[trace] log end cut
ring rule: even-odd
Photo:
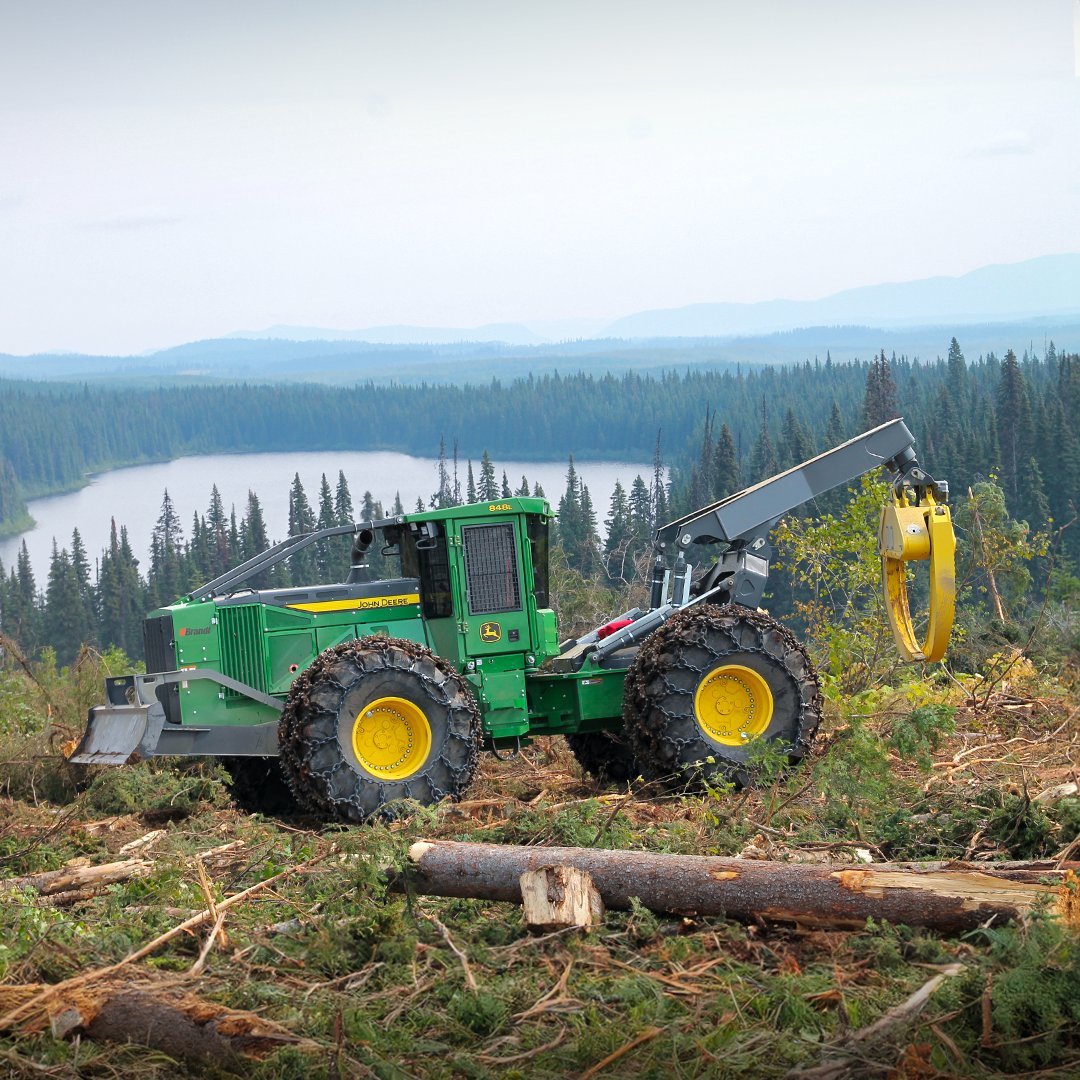
[[[602,921],[604,913],[603,901],[588,872],[568,866],[547,866],[523,872],[519,877],[525,919],[531,931],[548,932],[571,928],[586,929]]]

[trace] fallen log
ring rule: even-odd
[[[656,854],[648,852],[574,848],[527,847],[445,841],[419,841],[409,849],[410,868],[392,881],[393,888],[424,894],[522,903],[521,874],[551,866],[572,867],[589,874],[606,908],[628,909],[633,897],[655,912],[676,915],[721,915],[747,922],[763,920],[826,928],[857,929],[869,918],[956,933],[1013,919],[1042,906],[1080,928],[1080,904],[1073,867],[1054,870],[1011,867],[999,871],[989,864],[956,864],[924,870],[911,866],[783,863],[746,859]]]
[[[134,987],[127,984],[107,983],[90,988],[83,987],[52,998],[48,1010],[25,1028],[30,1032],[47,1027],[56,1039],[78,1035],[99,1041],[135,1043],[190,1062],[225,1067],[238,1065],[244,1058],[260,1059],[286,1045],[312,1050],[314,1044],[297,1036],[284,1027],[246,1011],[231,1009],[179,991],[172,986],[149,983]],[[0,986],[0,1008],[29,1000],[46,988],[38,986]]]
[[[30,888],[44,896],[52,896],[69,892],[82,892],[145,875],[149,870],[149,864],[139,857],[111,863],[98,865],[70,864],[55,871],[44,871],[16,878],[0,880],[0,894],[22,888]]]

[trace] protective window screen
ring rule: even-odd
[[[478,615],[522,610],[513,524],[500,524],[465,527],[462,531],[470,614]]]

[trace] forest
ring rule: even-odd
[[[1070,418],[1080,414],[1080,357],[1048,347],[1044,355],[989,354],[969,364],[954,337],[944,358],[929,364],[880,354],[868,363],[834,364],[829,356],[790,368],[611,376],[557,375],[482,386],[245,387],[129,390],[8,383],[0,397],[0,523],[25,524],[25,497],[76,485],[89,469],[206,451],[352,447],[397,449],[439,455],[428,506],[538,492],[527,480],[498,475],[498,454],[528,458],[558,446],[571,448],[565,491],[548,493],[558,511],[557,549],[571,572],[614,589],[631,577],[657,523],[720,498],[900,414],[915,433],[923,465],[950,483],[962,523],[969,501],[1008,544],[1026,544],[1027,564],[1018,575],[990,573],[997,613],[1002,613],[998,578],[1026,603],[1075,589],[1080,529],[1071,527],[1080,498],[1080,436]],[[48,646],[67,663],[84,643],[139,654],[142,615],[268,546],[259,493],[250,492],[246,506],[225,508],[214,486],[205,513],[181,523],[165,491],[157,523],[115,521],[108,550],[88,553],[76,528],[57,545],[48,568],[32,567],[25,551],[11,567],[0,567],[0,631],[31,655]],[[289,534],[405,510],[380,506],[367,491],[354,500],[343,473],[309,496],[297,476],[289,493]],[[653,473],[615,490],[608,507],[597,507],[572,466],[574,456],[653,458]],[[346,571],[347,547],[340,543],[278,570],[275,583],[333,579]],[[781,569],[772,582],[774,608],[786,616],[807,600],[806,589]],[[149,566],[138,567],[129,541],[132,529],[153,533]],[[806,513],[840,512],[845,495],[824,498]]]

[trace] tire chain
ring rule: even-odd
[[[279,745],[285,778],[298,803],[312,813],[338,820],[363,822],[377,815],[389,818],[396,816],[390,802],[417,796],[410,789],[410,781],[424,779],[431,796],[417,800],[430,804],[448,797],[456,800],[469,785],[477,767],[482,731],[478,706],[466,680],[445,660],[426,647],[407,640],[380,636],[353,640],[323,651],[294,681],[279,722]],[[344,805],[320,794],[331,789],[332,776],[341,768],[356,773],[345,759],[323,770],[311,768],[305,759],[318,749],[336,740],[337,714],[312,699],[312,691],[328,682],[340,687],[342,699],[367,673],[391,670],[407,672],[417,677],[435,703],[449,708],[448,739],[467,744],[463,763],[456,765],[440,752],[439,758],[456,778],[451,790],[442,790],[427,775],[428,769],[404,783],[404,789],[391,792],[385,782],[366,778]],[[320,719],[332,719],[335,734],[311,740],[304,731]],[[344,681],[337,676],[342,667],[353,668],[353,677]],[[374,804],[359,797],[364,789],[376,791]],[[437,677],[424,669],[430,665]]]
[[[815,668],[807,651],[790,630],[766,614],[736,605],[698,605],[673,615],[664,626],[646,637],[627,675],[624,693],[624,717],[636,756],[650,779],[661,779],[661,743],[674,747],[676,761],[682,749],[696,740],[677,735],[678,724],[683,718],[656,702],[648,689],[658,678],[670,693],[681,694],[694,693],[670,680],[669,673],[674,670],[689,671],[698,677],[694,685],[729,652],[718,652],[706,642],[710,633],[718,632],[730,640],[733,653],[757,653],[779,662],[798,687],[800,706],[797,740],[790,753],[793,762],[806,755],[822,717],[823,703]],[[697,667],[683,656],[676,660],[671,654],[673,640],[685,645],[697,645],[714,656],[705,666]],[[727,761],[729,774],[739,769],[738,763]],[[664,717],[658,724],[651,714],[658,712]],[[687,778],[680,776],[678,782],[685,785]]]

